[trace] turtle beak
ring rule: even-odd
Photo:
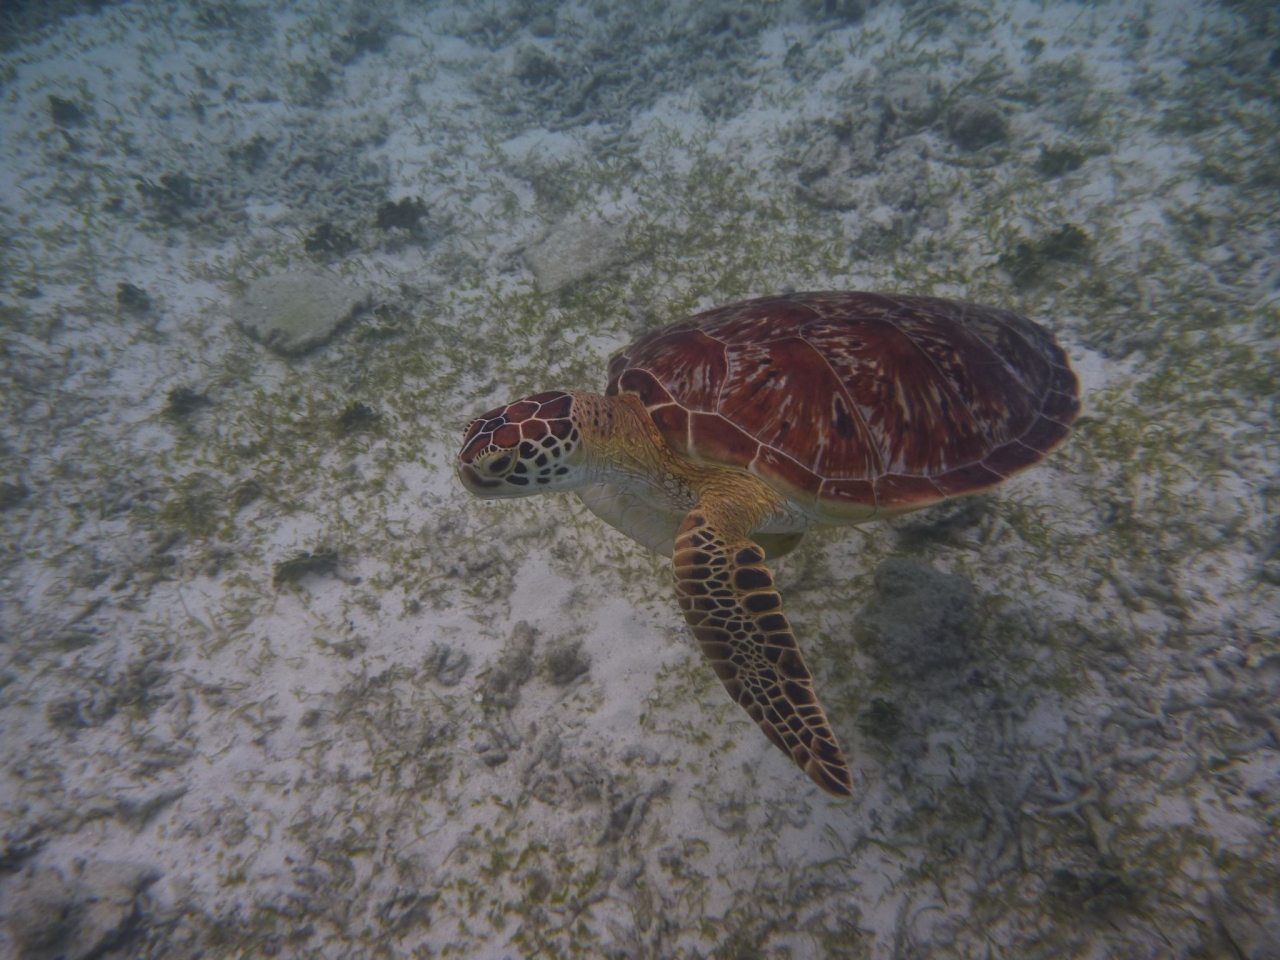
[[[501,487],[501,480],[484,476],[471,465],[466,463],[460,463],[456,471],[462,484],[474,495],[484,497],[489,492]]]

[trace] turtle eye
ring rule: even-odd
[[[512,461],[512,455],[509,453],[504,453],[500,457],[485,464],[485,471],[492,475],[500,475],[504,473],[510,465]]]

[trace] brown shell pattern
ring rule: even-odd
[[[1044,328],[1010,311],[946,299],[851,292],[822,292],[759,299],[706,311],[646,335],[611,359],[607,394],[630,392],[640,397],[671,448],[692,460],[744,468],[760,476],[791,500],[843,520],[913,509],[944,498],[982,490],[1039,461],[1066,436],[1079,409],[1078,383],[1061,348]]]

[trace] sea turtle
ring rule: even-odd
[[[540,393],[489,411],[469,424],[458,460],[457,473],[469,492],[489,500],[572,488],[594,514],[643,545],[672,558],[679,604],[702,652],[728,691],[770,739],[820,786],[835,796],[852,795],[849,768],[816,696],[765,561],[794,549],[806,530],[888,517],[987,489],[1037,462],[1065,438],[1078,411],[1078,383],[1062,350],[1047,330],[1010,311],[943,299],[856,292],[815,292],[756,299],[707,311],[653,331],[612,357],[606,394],[557,391]]]

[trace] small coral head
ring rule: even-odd
[[[479,417],[468,427],[458,459],[457,472],[462,483],[472,494],[485,499],[520,497],[548,490],[572,488],[582,482],[581,436],[573,415],[574,396],[563,392],[550,390],[491,410]]]

